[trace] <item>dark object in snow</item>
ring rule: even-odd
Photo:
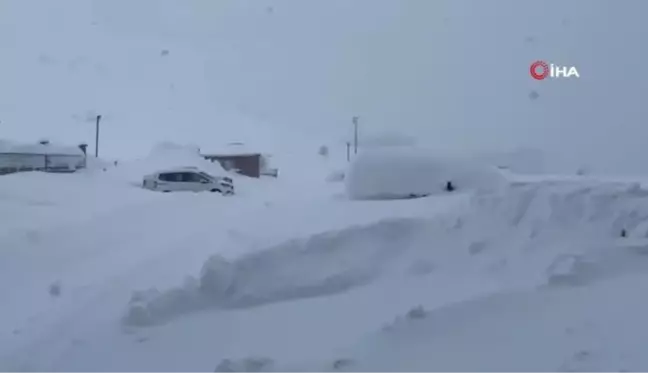
[[[627,237],[627,231],[624,229],[622,229],[621,232],[621,237]]]
[[[421,306],[417,306],[419,307],[414,308],[409,311],[408,310],[407,317],[409,319],[422,319],[426,317],[427,313],[423,307]]]
[[[353,364],[353,360],[345,358],[344,358],[336,360],[333,364],[333,370],[338,371],[350,368]]]
[[[538,99],[540,95],[539,94],[537,91],[533,90],[529,93],[529,99],[534,100]]]
[[[216,368],[214,372],[252,372],[271,371],[274,364],[274,360],[264,357],[250,357],[250,358],[235,360],[226,359],[222,360]]]
[[[410,199],[414,199],[427,197],[430,194],[416,194],[412,193],[408,195],[404,198]]]
[[[160,56],[168,56],[170,52],[169,51],[165,49],[166,50],[162,50],[160,54],[162,55]]]
[[[454,185],[453,185],[451,181],[448,181],[446,184],[445,189],[446,191],[451,192],[455,190],[456,189]]]
[[[61,294],[61,285],[59,281],[52,283],[49,287],[49,294],[53,297],[59,297]]]

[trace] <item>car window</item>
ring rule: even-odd
[[[159,175],[159,180],[163,181],[172,182],[181,182],[182,180],[182,174],[178,173],[163,173]]]
[[[197,182],[208,181],[208,179],[204,177],[197,173],[191,172],[186,172],[182,174],[182,180],[185,182]]]

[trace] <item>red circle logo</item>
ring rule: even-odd
[[[530,73],[532,77],[533,78],[537,80],[542,80],[546,78],[549,74],[549,66],[546,62],[542,61],[536,61],[530,65]]]

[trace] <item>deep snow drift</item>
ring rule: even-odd
[[[501,194],[476,196],[460,196],[463,202],[453,204],[453,210],[430,218],[407,218],[382,220],[367,226],[355,226],[284,243],[230,262],[218,257],[209,258],[193,290],[202,291],[220,307],[234,307],[294,298],[293,293],[309,296],[307,288],[334,284],[339,279],[342,289],[369,282],[387,270],[405,273],[425,268],[463,270],[470,268],[504,279],[515,279],[514,287],[526,288],[561,280],[587,280],[622,274],[633,269],[642,270],[645,265],[632,259],[633,251],[612,249],[621,245],[626,248],[648,244],[648,192],[635,184],[594,184],[590,182],[576,182],[553,185],[549,183],[516,184]],[[572,279],[562,271],[584,271]],[[154,297],[150,306],[159,310],[158,298]],[[597,259],[585,269],[580,265],[590,259]]]
[[[633,283],[648,286],[644,275],[648,269],[648,192],[636,184],[583,181],[517,183],[495,195],[457,195],[451,209],[413,218],[390,219],[290,241],[231,261],[215,255],[205,263],[199,277],[187,279],[183,287],[160,291],[137,292],[126,309],[126,325],[158,326],[168,338],[187,326],[193,339],[208,345],[226,343],[217,335],[195,329],[198,325],[212,322],[248,308],[242,321],[256,323],[256,317],[278,325],[268,328],[279,334],[296,317],[303,319],[307,334],[322,339],[315,345],[328,347],[315,353],[302,346],[297,354],[297,341],[282,339],[282,346],[241,340],[236,355],[222,355],[219,369],[276,370],[507,370],[591,370],[640,369],[648,363],[634,343],[645,336],[646,330],[632,327],[648,304],[622,289]],[[631,301],[636,310],[626,314],[614,303]],[[254,333],[241,323],[232,331],[253,338]],[[199,369],[211,369],[203,356],[189,366]],[[358,324],[359,314],[370,308],[374,316]],[[609,326],[625,314],[628,318],[618,328]],[[606,340],[627,340],[607,350]],[[167,342],[165,348],[180,348],[182,341]],[[257,357],[241,355],[246,345]],[[326,327],[340,331],[336,337],[324,331]],[[195,353],[176,352],[192,361]],[[155,370],[164,365],[158,362],[145,366]],[[418,200],[429,204],[440,197]],[[326,319],[328,312],[336,315],[334,319]],[[178,322],[180,316],[193,316]]]
[[[333,294],[366,284],[379,277],[383,269],[394,265],[394,261],[415,242],[415,238],[423,230],[418,219],[384,220],[368,227],[351,227],[340,231],[320,234],[304,239],[293,240],[231,262],[219,256],[214,256],[207,260],[202,269],[199,280],[187,279],[183,287],[160,293],[154,289],[146,292],[135,292],[125,322],[130,325],[150,325],[165,321],[175,316],[212,307],[227,308],[249,307],[267,303]]]

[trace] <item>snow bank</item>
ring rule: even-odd
[[[306,298],[338,293],[370,282],[379,276],[398,257],[402,255],[411,244],[416,232],[422,229],[421,222],[416,219],[393,219],[365,226],[353,227],[312,236],[304,240],[293,240],[230,262],[217,255],[210,258],[205,262],[199,279],[189,278],[181,287],[161,292],[156,289],[134,292],[124,319],[126,324],[141,326],[157,324],[187,313],[209,308],[238,308],[302,298]]]
[[[247,307],[255,305],[336,293],[367,284],[388,273],[426,274],[432,271],[448,271],[455,274],[465,270],[483,272],[519,287],[531,287],[553,283],[593,281],[644,268],[635,266],[636,249],[607,252],[608,247],[619,247],[616,242],[624,229],[629,237],[648,238],[648,193],[630,184],[600,184],[574,182],[565,184],[542,183],[536,184],[519,184],[497,194],[475,195],[465,209],[428,219],[403,218],[323,233],[303,240],[290,241],[230,262],[216,255],[205,263],[200,278],[188,280],[182,287],[165,291],[152,290],[134,297],[125,320],[132,325],[156,324],[185,313],[212,307]],[[604,268],[590,263],[607,263]]]
[[[592,371],[643,371],[648,363],[642,348],[647,333],[642,326],[648,307],[643,291],[648,284],[648,275],[623,277],[586,287],[575,287],[496,295],[421,313],[418,317],[401,318],[388,327],[368,337],[354,350],[351,371]]]
[[[367,151],[360,154],[350,167],[346,180],[347,193],[353,199],[391,199],[442,193],[448,180],[460,191],[493,191],[502,188],[506,183],[502,174],[494,167],[465,159],[436,156],[426,151],[412,148],[392,148]]]
[[[26,234],[42,235],[50,231],[69,227],[97,219],[105,214],[114,213],[123,207],[135,204],[147,203],[155,199],[156,195],[140,189],[134,189],[118,180],[115,184],[112,179],[103,176],[110,172],[89,169],[69,174],[34,172],[23,172],[0,176],[0,219],[6,217],[0,227],[0,241],[7,235],[14,236],[18,239]],[[4,243],[7,248],[13,245]],[[71,236],[77,236],[76,232]]]
[[[591,285],[601,289],[632,274],[648,273],[648,192],[635,184],[574,181],[517,184],[500,193],[474,196],[467,208],[429,219],[400,219],[316,235],[308,239],[288,242],[231,262],[215,257],[206,263],[200,278],[187,281],[184,287],[163,292],[152,291],[147,299],[135,297],[125,321],[132,325],[151,325],[200,309],[214,308],[249,307],[288,300],[330,295],[361,287],[379,286],[380,282],[394,276],[426,276],[430,274],[479,275],[501,283],[502,290],[516,291],[513,296],[504,295],[459,304],[453,308],[426,311],[414,304],[408,315],[362,339],[333,365],[342,365],[341,370],[461,370],[544,370],[555,370],[582,350],[594,354],[590,347],[571,343],[555,344],[555,336],[566,335],[586,313],[603,326],[607,316],[595,299],[610,290],[583,296],[575,285]],[[322,365],[316,362],[297,370],[329,370],[334,361]],[[434,294],[434,288],[419,293],[422,303]],[[494,344],[489,338],[494,334],[506,336]],[[539,350],[544,351],[541,356],[525,359]],[[550,315],[564,315],[542,319],[547,309]],[[580,364],[577,357],[564,364]],[[293,369],[289,362],[278,370]],[[520,357],[506,358],[514,350]],[[519,346],[520,339],[534,342]],[[464,356],[476,356],[474,364]],[[648,305],[644,301],[641,313]],[[544,319],[551,327],[543,326]]]

